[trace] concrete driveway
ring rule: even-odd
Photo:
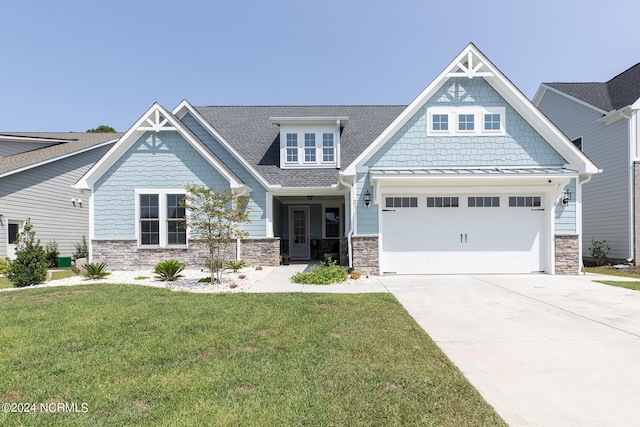
[[[640,292],[599,284],[591,281],[603,276],[495,275],[470,276],[384,276],[381,280],[484,397],[511,426],[640,426]]]

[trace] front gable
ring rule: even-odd
[[[568,162],[483,78],[466,79],[449,78],[413,115],[364,165],[371,167],[468,167],[501,166],[550,166],[561,167]],[[494,113],[501,117],[503,122],[499,124],[499,129],[484,131],[484,116]],[[459,131],[457,118],[463,115],[474,115],[474,130]],[[433,116],[437,114],[449,118],[446,131],[433,131]]]
[[[352,176],[373,166],[384,167],[420,167],[517,166],[535,167],[552,165],[565,167],[583,173],[598,173],[596,166],[577,149],[473,44],[469,44],[373,143],[345,169],[344,175]],[[452,135],[427,135],[430,128],[429,108],[449,107],[465,115],[464,108],[475,109],[476,126],[483,126],[483,109],[504,108],[505,120],[504,131],[486,135],[481,132],[458,132]]]

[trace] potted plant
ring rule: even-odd
[[[282,264],[285,265],[289,265],[290,263],[290,258],[288,253],[286,252],[284,252],[282,258]]]

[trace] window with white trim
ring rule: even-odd
[[[305,133],[304,137],[305,139],[305,150],[304,148],[305,156],[305,160],[304,158],[305,163],[316,163],[316,154],[315,133]]]
[[[449,107],[435,106],[427,109],[427,133],[433,135],[466,135],[470,134],[477,135],[489,134],[494,135],[502,135],[506,134],[505,125],[505,107],[460,106],[459,107],[453,106]]]
[[[338,238],[341,236],[340,207],[324,207],[324,238]]]
[[[186,213],[181,203],[185,195],[174,190],[141,190],[136,194],[137,200],[137,208],[136,213],[139,245],[156,247],[177,246],[185,246],[187,243],[185,219]]]
[[[334,140],[332,133],[323,133],[323,156],[322,161],[326,163],[332,163],[335,161]]]
[[[286,136],[286,161],[289,163],[298,163],[298,153],[297,138],[297,134],[288,133]]]
[[[475,126],[474,120],[475,118],[473,114],[459,114],[458,117],[458,130],[463,131],[470,131],[474,130]]]

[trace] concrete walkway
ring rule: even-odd
[[[261,280],[250,288],[247,292],[253,293],[276,292],[340,293],[365,293],[388,292],[378,277],[371,277],[368,279],[361,279],[357,281],[348,281],[344,283],[325,285],[307,285],[294,283],[289,280],[296,273],[310,270],[316,264],[297,263],[292,265],[280,266],[276,268]]]
[[[640,292],[594,283],[593,279],[625,280],[597,275],[578,276],[504,275],[500,276],[398,276],[382,277],[382,281],[500,415],[512,426],[640,426]]]

